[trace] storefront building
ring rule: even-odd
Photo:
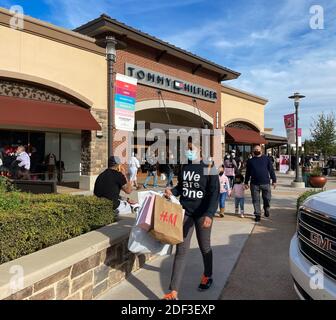
[[[268,100],[250,93],[226,85],[222,85],[221,94],[221,105],[222,113],[221,124],[225,133],[225,146],[222,148],[227,152],[229,152],[236,149],[245,161],[251,152],[253,144],[259,144],[266,145],[267,143],[264,136],[264,111]]]
[[[240,74],[232,70],[218,65],[142,32],[119,22],[104,15],[76,29],[76,31],[95,38],[98,43],[108,36],[113,36],[123,48],[117,51],[114,72],[136,78],[138,82],[135,109],[135,122],[144,121],[146,129],[160,128],[166,131],[170,129],[185,129],[198,128],[221,129],[220,119],[221,115],[221,81],[236,79]],[[137,138],[135,144],[135,150],[139,155],[139,148],[142,156],[150,143],[139,143]]]
[[[28,146],[30,153],[34,150],[41,166],[36,168],[36,177],[46,179],[59,179],[63,183],[83,189],[92,189],[97,175],[107,166],[108,150],[108,72],[106,56],[106,36],[114,36],[118,43],[116,54],[116,61],[113,66],[114,79],[116,73],[136,78],[138,82],[135,109],[135,123],[141,121],[145,122],[146,129],[159,128],[166,130],[173,128],[199,128],[222,129],[226,149],[239,148],[244,154],[249,152],[248,146],[254,143],[265,143],[262,134],[264,127],[264,107],[268,100],[222,85],[223,81],[236,79],[241,75],[237,72],[216,64],[119,22],[104,15],[72,31],[57,27],[30,17],[24,17],[24,29],[17,30],[10,27],[11,14],[6,10],[0,8],[0,104],[0,148],[3,152],[20,144]],[[136,139],[135,150],[148,146],[138,144]],[[55,162],[50,163],[50,155],[55,155]],[[55,171],[50,171],[50,164],[55,165]],[[242,130],[250,130],[247,136]],[[113,147],[117,146],[119,142],[114,142]]]
[[[106,69],[105,50],[95,44],[95,40],[77,33],[51,25],[29,17],[24,17],[24,27],[21,31],[10,27],[10,23],[12,16],[7,10],[0,9],[0,147],[4,153],[20,144],[27,145],[30,153],[36,148],[36,158],[38,162],[36,176],[45,179],[41,173],[54,166],[54,170],[47,173],[53,180],[57,173],[62,176],[63,181],[77,185],[83,176],[83,188],[88,186],[85,178],[100,171],[104,165],[99,159],[94,157],[93,152],[99,152],[100,145],[106,143],[106,139],[102,138],[98,146],[95,142],[95,131],[101,129],[99,122],[106,117]],[[49,162],[50,155],[54,155],[56,159]]]

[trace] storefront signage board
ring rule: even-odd
[[[115,128],[119,130],[130,131],[134,131],[135,119],[135,109],[137,86],[137,79],[120,74],[117,74],[116,77],[115,87],[114,104],[114,110]]]
[[[125,63],[125,74],[138,80],[138,83],[144,85],[161,89],[179,94],[185,95],[213,102],[217,102],[217,93],[215,90],[189,82],[189,81],[182,80],[169,75],[164,74],[128,63]]]

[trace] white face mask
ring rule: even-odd
[[[197,159],[197,155],[195,151],[191,150],[187,150],[185,154],[188,160],[191,161],[195,161]]]

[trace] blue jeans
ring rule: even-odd
[[[221,209],[224,208],[225,208],[225,203],[227,196],[227,192],[223,192],[225,193],[220,193],[219,200],[219,205]]]
[[[244,212],[244,198],[235,198],[235,208],[237,211],[240,205],[241,214],[242,213]]]
[[[173,184],[174,172],[169,172],[171,173],[167,174],[167,182],[166,187],[171,187],[169,186],[173,187]]]
[[[143,186],[146,187],[147,187],[148,183],[151,178],[152,175],[154,178],[154,187],[158,187],[158,179],[157,172],[155,171],[149,171],[147,172],[147,176],[146,178]]]

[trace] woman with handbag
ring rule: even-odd
[[[176,187],[172,189],[167,188],[164,195],[169,198],[172,195],[180,197],[180,203],[185,211],[185,215],[183,223],[183,235],[184,241],[176,246],[176,251],[170,285],[170,292],[164,296],[163,300],[177,300],[180,287],[186,265],[186,256],[190,246],[191,239],[194,229],[196,229],[197,240],[202,254],[204,266],[204,271],[198,289],[202,291],[209,289],[213,282],[212,275],[213,261],[211,245],[211,233],[213,218],[218,206],[219,192],[219,181],[217,171],[214,167],[210,167],[201,160],[200,153],[190,142],[186,154],[189,163],[182,166],[178,179],[178,183]]]

